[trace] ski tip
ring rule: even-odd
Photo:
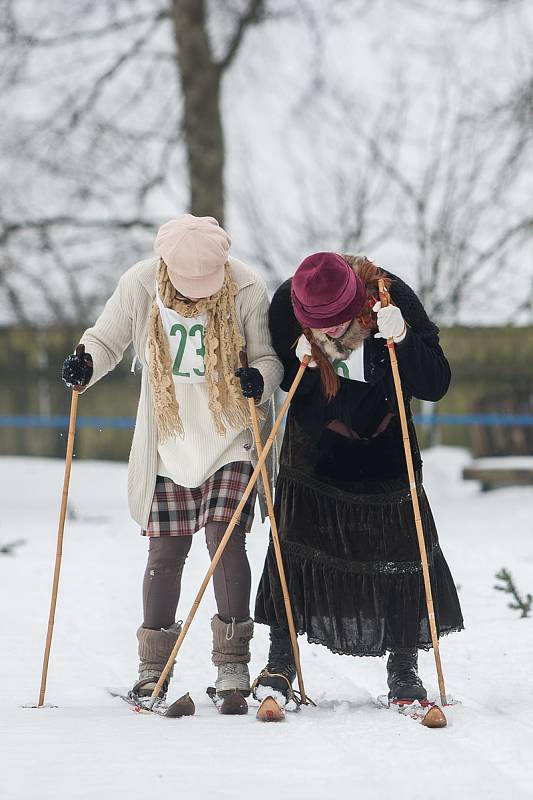
[[[193,716],[195,712],[195,705],[188,692],[169,706],[164,715],[165,717],[178,718],[185,716]]]
[[[267,696],[262,702],[256,714],[256,718],[260,721],[267,722],[278,722],[284,719],[284,711],[272,696]]]
[[[440,706],[429,700],[411,700],[407,699],[393,700],[389,699],[387,695],[382,695],[378,697],[378,703],[386,708],[393,709],[400,713],[401,715],[409,717],[429,728],[443,728],[447,726],[447,720],[445,715]]]
[[[244,715],[248,713],[248,704],[243,693],[238,690],[226,691],[220,696],[214,687],[208,687],[206,692],[220,713],[226,715]]]
[[[447,720],[445,715],[440,707],[434,704],[427,712],[421,721],[421,724],[429,728],[443,728],[447,726]]]
[[[244,715],[248,713],[248,705],[246,700],[242,694],[236,690],[225,697],[219,708],[220,714],[233,715]]]

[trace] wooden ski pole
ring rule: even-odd
[[[406,415],[399,371],[393,338],[389,338],[387,341],[395,387],[400,418],[403,442],[407,466],[409,484],[422,567],[427,609],[439,687],[441,704],[446,706],[446,694],[436,626],[432,593],[426,547],[419,505]],[[382,278],[379,282],[380,301],[383,308],[390,304],[390,297]]]
[[[148,706],[152,708],[158,698],[162,686],[170,671],[197,610],[209,581],[223,553],[229,539],[240,518],[241,513],[248,498],[251,493],[272,446],[277,432],[310,360],[310,356],[305,356],[296,375],[265,445],[262,453],[223,537],[214,555],[208,570],[195,599],[167,662],[152,693]]]
[[[54,623],[62,555],[63,537],[67,507],[70,476],[74,445],[78,401],[79,393],[73,389],[71,400],[70,416],[67,445],[63,488],[58,531],[55,564],[47,633],[43,663],[38,708],[44,705],[49,659]]]
[[[302,704],[308,704],[308,700],[305,692],[298,645],[284,568],[270,485],[266,464],[262,464],[261,473],[271,528],[272,538],[287,618],[294,660]],[[263,451],[258,421],[256,406],[252,397],[248,401],[257,452],[260,458]],[[241,363],[244,368],[248,367],[248,361],[246,351],[242,350],[240,356]]]

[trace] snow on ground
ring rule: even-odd
[[[458,449],[438,448],[425,454],[425,482],[438,524],[442,545],[460,589],[467,630],[444,639],[441,647],[448,692],[462,701],[448,712],[449,728],[432,731],[375,705],[376,695],[385,691],[385,660],[334,656],[324,649],[301,642],[306,689],[319,704],[277,725],[257,724],[253,714],[234,718],[217,715],[204,690],[212,681],[209,620],[215,610],[211,586],[183,645],[170,693],[172,700],[188,689],[197,704],[197,716],[174,721],[135,713],[121,701],[108,696],[103,687],[132,684],[136,673],[136,630],[141,618],[140,588],[147,546],[126,512],[126,465],[101,462],[74,463],[71,484],[72,517],[67,521],[59,597],[46,700],[58,708],[34,709],[21,707],[37,700],[50,594],[63,466],[59,460],[0,458],[2,507],[0,543],[20,538],[27,540],[12,556],[0,556],[0,603],[2,623],[0,674],[0,796],[3,800],[101,798],[236,798],[310,800],[327,797],[396,798],[533,798],[533,697],[531,683],[533,619],[523,619],[505,606],[509,597],[493,590],[495,572],[506,565],[524,592],[533,590],[533,492],[520,487],[482,494],[475,483],[463,483],[458,476],[469,455]],[[185,569],[180,615],[185,616],[209,563],[202,534],[198,534]],[[256,523],[248,541],[255,582],[259,577],[267,541],[267,529]],[[267,629],[258,625],[253,649],[252,674],[263,666],[267,650]],[[421,655],[421,673],[431,690],[437,686],[431,653]]]

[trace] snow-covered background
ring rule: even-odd
[[[448,728],[433,731],[376,706],[375,697],[385,691],[385,660],[341,657],[301,641],[302,661],[307,692],[319,703],[277,725],[259,724],[251,712],[247,717],[220,717],[204,694],[215,673],[210,662],[210,620],[215,608],[210,586],[183,646],[169,695],[172,700],[188,689],[196,702],[197,716],[174,721],[135,713],[121,701],[107,696],[105,686],[127,686],[136,678],[136,630],[141,618],[141,584],[147,544],[127,515],[125,464],[74,461],[70,494],[73,515],[67,520],[58,606],[46,700],[57,708],[35,709],[21,707],[37,700],[48,613],[63,470],[61,460],[0,458],[2,497],[0,544],[23,537],[27,542],[11,556],[0,556],[1,647],[0,672],[0,794],[1,800],[86,800],[202,798],[273,800],[320,800],[324,797],[409,800],[533,798],[533,692],[532,687],[533,619],[523,619],[506,607],[509,597],[493,590],[495,572],[506,565],[523,593],[533,588],[533,502],[531,488],[512,488],[482,494],[475,483],[464,483],[459,476],[469,456],[462,450],[437,448],[425,453],[425,481],[445,553],[457,582],[467,630],[444,639],[441,646],[447,691],[462,703],[448,710]],[[202,533],[198,533],[186,566],[179,614],[185,616],[209,564]],[[257,522],[248,540],[255,588],[267,545],[267,528]],[[264,665],[267,652],[267,628],[257,625],[251,667],[253,675]],[[430,690],[436,690],[432,653],[421,653],[421,673]]]

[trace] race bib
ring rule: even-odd
[[[364,343],[352,351],[347,360],[335,360],[331,363],[334,369],[339,376],[350,380],[365,382],[364,371]]]
[[[171,360],[173,378],[175,382],[184,383],[205,383],[205,333],[207,322],[207,314],[202,314],[192,318],[184,317],[174,310],[164,307],[158,292],[156,297],[163,325],[167,338]]]

